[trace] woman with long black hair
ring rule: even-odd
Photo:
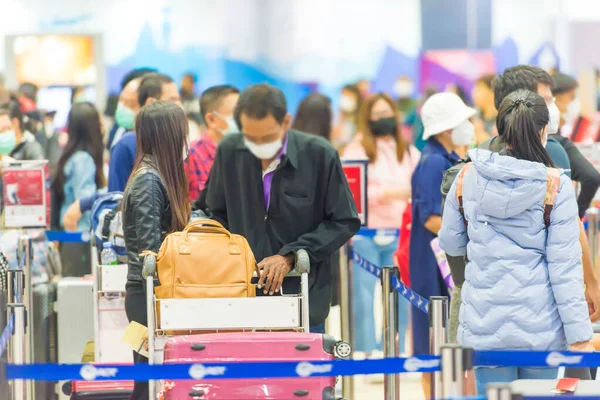
[[[64,228],[60,223],[71,204],[77,200],[94,194],[107,185],[103,170],[103,158],[102,127],[99,114],[94,105],[88,102],[75,103],[69,113],[67,129],[68,140],[58,162],[56,175],[52,184],[53,197],[52,202],[52,222],[53,228]],[[81,243],[61,243],[62,276],[82,276],[91,272],[91,266],[89,254],[89,244]],[[86,212],[79,221],[77,225],[77,231],[89,232],[91,227],[91,212]]]
[[[146,302],[144,282],[142,275],[143,258],[139,254],[148,250],[158,253],[166,234],[183,230],[190,218],[191,210],[188,193],[188,184],[184,169],[184,159],[187,153],[188,122],[185,113],[181,107],[171,102],[155,101],[143,107],[136,119],[136,160],[123,197],[123,229],[128,256],[128,270],[125,306],[128,319],[147,326]],[[148,382],[136,382],[132,399],[148,399]],[[134,352],[135,362],[147,362],[146,358]]]
[[[94,194],[97,190],[106,186],[106,181],[103,170],[103,154],[102,131],[99,113],[92,103],[83,102],[74,104],[69,114],[67,127],[68,139],[67,143],[58,162],[57,173],[52,185],[56,198],[60,205],[60,220],[70,205],[76,200]],[[78,224],[78,231],[89,231],[91,224],[90,216],[88,211],[80,220]]]

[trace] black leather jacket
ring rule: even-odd
[[[149,159],[143,161],[142,167],[135,174],[126,187],[122,201],[123,207],[123,233],[125,237],[125,243],[128,254],[128,281],[134,281],[142,282],[142,259],[139,255],[142,251],[147,250],[158,252],[167,231],[171,223],[171,215],[169,203],[164,183],[157,171],[153,168]]]

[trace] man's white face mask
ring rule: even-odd
[[[261,144],[259,145],[248,140],[244,138],[245,145],[250,151],[253,154],[258,158],[262,160],[268,160],[274,158],[276,154],[280,151],[283,145],[283,142],[281,138],[273,142]]]
[[[560,112],[558,108],[555,103],[556,102],[552,102],[552,104],[548,106],[549,116],[548,130],[548,134],[554,134],[558,133],[560,120]]]

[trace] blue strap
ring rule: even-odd
[[[76,232],[54,231],[46,231],[46,237],[48,241],[55,241],[63,243],[89,243],[91,238],[90,232]]]
[[[390,374],[409,372],[432,372],[440,370],[440,358],[436,356],[421,356],[408,358],[393,358],[374,360],[345,360],[298,362],[257,362],[149,365],[145,364],[121,365],[57,364],[7,365],[7,376],[8,380],[19,379],[26,379],[52,381],[71,380],[126,380],[145,381],[149,379],[167,379],[171,380],[188,379],[274,378],[344,376],[381,373]]]
[[[395,290],[404,297],[415,307],[428,315],[429,300],[428,300],[402,283],[395,275],[393,278],[393,283]],[[378,278],[381,278],[382,268],[370,262],[356,252],[352,250],[352,258],[358,265]]]

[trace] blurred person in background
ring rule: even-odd
[[[199,139],[202,135],[203,124],[204,122],[201,113],[201,109],[196,92],[197,75],[191,73],[187,73],[182,77],[180,85],[180,94],[184,110],[188,120],[189,130],[188,143],[191,143]]]
[[[77,86],[72,88],[72,98],[71,100],[72,104],[84,102],[88,101],[86,94],[86,88],[83,86]]]
[[[358,117],[362,102],[362,97],[358,88],[356,85],[347,85],[342,88],[339,103],[339,119],[332,132],[332,142],[334,146],[339,149],[342,148],[351,141],[357,129]]]
[[[292,125],[292,129],[322,137],[329,142],[331,138],[332,123],[333,115],[331,107],[331,102],[329,98],[319,93],[313,93],[304,98],[298,107],[294,121]]]
[[[47,112],[44,110],[37,110],[29,114],[30,119],[36,122],[37,128],[35,131],[35,139],[40,143],[44,150],[45,157],[48,161],[50,176],[54,177],[62,149],[62,148],[59,142],[59,134],[54,126],[54,120],[55,112]]]
[[[360,79],[356,84],[362,98],[365,99],[369,97],[371,92],[371,83],[369,80],[365,79]]]
[[[121,81],[121,92],[119,96],[119,101],[115,110],[114,123],[112,128],[109,133],[107,143],[107,149],[111,149],[116,142],[118,142],[125,132],[133,129],[132,116],[131,110],[137,107],[138,111],[140,106],[137,100],[137,86],[139,86],[139,78],[148,73],[154,73],[158,71],[156,69],[143,67],[135,69],[126,74]],[[134,80],[138,80],[138,85],[127,88],[129,83]],[[129,128],[123,127],[119,125],[119,121],[124,119]],[[123,94],[128,88],[127,93]],[[132,114],[135,115],[136,111]]]
[[[413,143],[417,150],[422,151],[427,143],[423,138],[424,127],[420,115],[420,106],[418,105],[413,111],[408,114],[406,119],[404,122],[404,129],[410,129]],[[422,102],[424,102],[437,92],[436,88],[430,87],[426,89]]]
[[[9,155],[15,146],[16,140],[15,132],[13,128],[13,124],[11,120],[10,113],[8,105],[4,104],[5,105],[0,105],[0,161],[13,161],[14,159]]]
[[[489,74],[483,76],[476,80],[472,93],[473,103],[478,112],[477,117],[474,121],[476,136],[476,143],[479,144],[493,136],[497,135],[496,121],[497,111],[494,102],[494,93],[492,87],[492,82],[495,77],[495,74]]]
[[[188,115],[192,113],[196,113],[200,112],[200,107],[197,100],[198,100],[195,93],[195,86],[197,82],[197,78],[195,74],[189,73],[183,76],[181,81],[180,88],[180,94],[184,110]]]
[[[577,95],[578,84],[577,80],[566,74],[558,72],[551,76],[554,79],[555,85],[552,90],[552,94],[554,95],[556,105],[559,109],[561,118],[560,125],[561,134],[567,137],[572,137],[573,130],[578,119],[581,115],[581,102]]]
[[[569,177],[556,168],[545,148],[549,118],[548,108],[542,97],[528,90],[519,90],[506,96],[499,106],[497,128],[507,146],[500,154],[481,149],[470,150],[472,169],[464,167],[447,196],[442,228],[439,234],[441,246],[448,254],[467,258],[466,278],[462,290],[458,343],[479,350],[562,351],[568,344],[571,351],[594,351],[592,343],[593,332],[585,299],[578,221],[574,190]],[[508,383],[520,379],[555,379],[559,368],[476,367],[477,394],[484,395],[488,382]],[[551,201],[547,199],[549,186],[556,186],[556,197]],[[457,192],[458,180],[463,181],[462,192]]]
[[[21,84],[18,89],[19,96],[18,97],[18,102],[20,103],[22,112],[26,113],[34,110],[37,108],[36,104],[37,98],[38,86],[32,83],[25,82]]]
[[[103,170],[103,157],[104,147],[102,141],[102,134],[100,116],[95,107],[89,102],[74,103],[69,113],[67,125],[68,141],[58,163],[56,175],[52,183],[53,205],[53,215],[57,215],[59,210],[60,218],[56,218],[53,222],[54,228],[58,227],[69,207],[77,200],[81,198],[94,195],[99,189],[105,188],[106,182]],[[63,243],[60,248],[62,256],[64,276],[82,276],[90,272],[91,265],[86,253],[76,257],[77,250],[81,250],[81,243]],[[86,212],[76,225],[76,231],[89,232],[91,228],[90,212]]]
[[[111,152],[109,167],[108,187],[108,191],[118,191],[123,192],[133,169],[136,151],[136,134],[134,130],[126,133],[119,142],[115,144]],[[173,79],[166,75],[157,73],[144,74],[139,83],[138,94],[138,104],[143,105],[159,100],[164,101],[171,101],[181,107],[181,103],[178,89]],[[65,214],[62,221],[65,229],[72,230],[76,229],[79,220],[84,212],[91,210],[94,202],[100,195],[96,194],[81,199],[73,203]]]
[[[7,136],[4,137],[3,149],[0,151],[9,151],[9,156],[16,160],[43,160],[45,156],[44,150],[33,134],[25,129],[25,117],[22,111],[20,102],[13,98],[5,106],[12,125],[12,129]]]
[[[89,102],[74,103],[69,115],[67,125],[68,141],[59,160],[57,173],[52,185],[60,204],[60,214],[62,218],[68,208],[75,200],[92,195],[98,190],[106,186],[106,181],[103,170],[103,153],[101,123],[99,114],[95,107]],[[88,231],[92,225],[87,212],[78,222],[77,227],[79,231]]]
[[[135,131],[128,131],[112,149],[111,153],[109,169],[109,191],[124,191],[127,182],[131,173],[135,161],[136,147],[136,136]],[[181,107],[181,100],[177,86],[171,77],[163,74],[155,73],[149,73],[142,76],[139,82],[139,86],[137,92],[137,105],[143,106],[157,100],[174,102]],[[133,118],[138,114],[134,111],[134,115],[128,115]],[[128,121],[134,122],[130,119]]]
[[[196,201],[200,193],[204,188],[209,176],[216,152],[217,146],[224,136],[240,132],[233,115],[240,93],[238,89],[230,85],[219,85],[210,88],[203,92],[199,100],[201,113],[207,127],[206,131],[200,139],[191,144],[188,156],[185,162],[185,169],[188,180],[190,201]]]
[[[414,94],[414,86],[412,81],[409,77],[405,76],[401,76],[394,85],[393,90],[394,95],[397,97],[397,108],[400,114],[401,121],[403,124],[406,120],[407,116],[415,110],[417,106],[417,101],[413,98]]]
[[[444,172],[458,162],[460,158],[454,150],[458,147],[470,144],[474,139],[474,127],[469,121],[477,112],[468,106],[454,93],[444,92],[432,95],[424,104],[421,111],[424,128],[423,138],[427,143],[422,152],[420,160],[412,176],[412,221],[409,258],[411,288],[426,298],[433,296],[449,296],[448,288],[441,274],[430,242],[436,239],[442,223],[441,213],[442,197],[440,189]],[[412,321],[414,355],[429,354],[429,320],[427,315],[421,312],[412,312]],[[423,374],[423,387],[427,399],[429,395],[431,374]]]
[[[395,265],[393,255],[398,246],[398,232],[402,223],[402,216],[411,196],[411,185],[410,178],[419,160],[420,153],[414,147],[403,140],[399,122],[399,114],[392,98],[385,94],[379,93],[368,98],[361,112],[359,123],[359,131],[353,140],[344,150],[343,157],[351,159],[369,159],[368,184],[368,201],[369,229],[359,231],[352,241],[353,250],[372,263],[379,266]],[[353,282],[354,290],[353,311],[355,350],[366,353],[367,357],[374,356],[374,352],[381,349],[381,344],[375,334],[375,322],[373,312],[375,287],[379,280],[354,261],[353,274]],[[405,353],[405,346],[409,317],[409,303],[403,296],[399,296],[398,328],[400,353]]]

